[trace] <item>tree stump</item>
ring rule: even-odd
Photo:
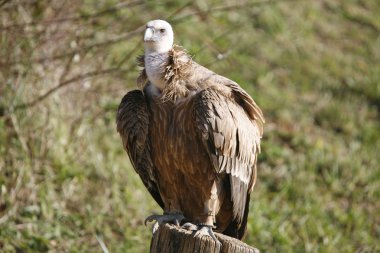
[[[214,233],[223,246],[219,249],[217,244],[208,236],[194,237],[194,232],[192,232],[171,224],[162,224],[153,236],[150,247],[150,252],[153,253],[259,253],[259,250],[248,245],[237,239],[217,233]]]

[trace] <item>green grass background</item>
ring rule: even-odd
[[[371,0],[261,1],[168,1],[161,3],[137,0],[135,5],[113,8],[119,1],[38,1],[34,4],[13,5],[12,1],[0,6],[0,51],[1,55],[0,76],[0,252],[103,252],[95,236],[102,239],[111,252],[148,252],[151,237],[150,229],[143,225],[144,217],[161,212],[131,167],[115,128],[115,111],[123,95],[134,87],[138,71],[134,58],[142,53],[141,32],[112,43],[94,46],[82,51],[78,49],[89,44],[109,40],[143,25],[149,20],[158,18],[167,19],[173,24],[176,43],[185,47],[196,61],[223,75],[236,81],[249,92],[262,109],[267,121],[259,158],[258,181],[251,198],[247,242],[265,252],[380,252],[380,14],[380,1]],[[80,79],[59,89],[32,106],[18,107],[18,105],[32,101],[56,85],[57,78],[71,60],[70,69],[64,79],[99,68],[119,68],[124,71]],[[77,51],[80,59],[63,58],[42,61],[37,58]],[[78,17],[72,20],[49,24],[43,22],[62,17]],[[105,14],[92,16],[103,10],[109,10]],[[28,23],[28,27],[18,25]]]

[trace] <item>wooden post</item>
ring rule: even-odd
[[[165,224],[160,226],[153,236],[150,247],[150,253],[259,253],[259,250],[248,245],[237,239],[217,233],[214,233],[222,245],[221,249],[218,248],[216,243],[208,236],[194,237],[192,232],[170,224]]]

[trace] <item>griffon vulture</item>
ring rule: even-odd
[[[196,231],[196,235],[207,234],[217,241],[212,229],[235,238],[242,239],[246,230],[250,196],[256,180],[256,170],[257,156],[260,151],[260,141],[263,131],[264,118],[261,110],[250,96],[235,82],[217,74],[193,61],[191,57],[180,47],[173,45],[174,34],[170,24],[162,20],[154,20],[147,23],[144,38],[145,54],[137,59],[143,69],[137,81],[143,90],[132,90],[123,97],[117,112],[117,129],[135,170],[154,199],[163,209],[163,215],[153,215],[148,217],[146,221],[156,221],[153,231],[163,222],[170,222]]]

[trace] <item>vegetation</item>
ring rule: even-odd
[[[115,128],[115,111],[123,95],[134,87],[138,71],[134,58],[143,52],[141,33],[147,20],[165,18],[173,24],[177,43],[185,47],[198,62],[240,83],[253,97],[263,110],[267,120],[259,163],[258,181],[251,200],[247,242],[265,252],[380,252],[380,161],[380,2],[367,0],[273,1],[183,1],[126,1],[106,0],[60,1],[56,0],[26,1],[2,0],[0,4],[0,252],[102,252],[99,241],[104,242],[110,252],[148,252],[151,233],[142,223],[149,214],[162,212],[145,189],[129,163]]]

